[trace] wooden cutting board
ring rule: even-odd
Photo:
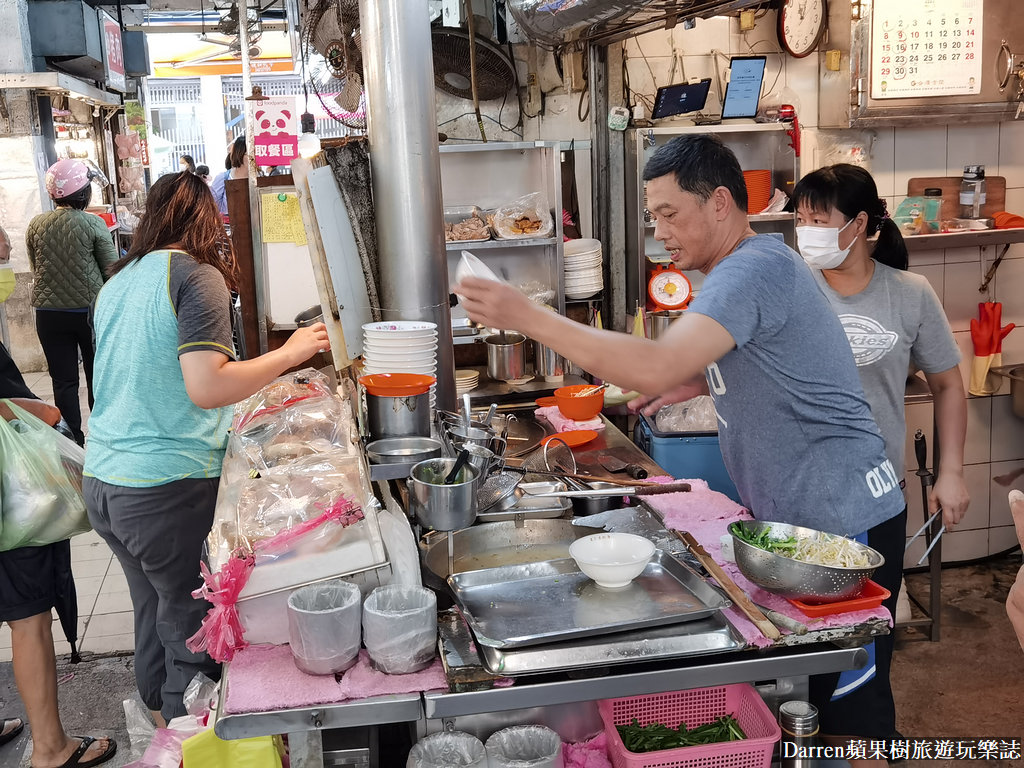
[[[953,177],[915,177],[909,179],[907,196],[923,196],[925,188],[934,187],[941,188],[943,201],[941,219],[959,218],[960,214],[959,196],[962,176]],[[1006,181],[1004,177],[998,176],[986,176],[986,202],[981,209],[981,216],[990,217],[996,212],[1005,210],[1006,188]]]

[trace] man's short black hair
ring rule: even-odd
[[[92,195],[92,188],[91,183],[81,189],[65,197],[55,200],[56,205],[61,206],[68,207],[79,210],[83,210],[90,204]]]
[[[747,192],[742,170],[733,152],[716,136],[701,134],[695,134],[676,137],[658,149],[644,167],[643,178],[645,182],[673,173],[677,183],[682,190],[698,197],[701,201],[706,202],[717,187],[724,187],[730,192],[737,207],[745,212],[747,208]]]

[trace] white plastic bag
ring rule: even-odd
[[[543,238],[550,237],[555,229],[547,200],[542,193],[530,193],[498,208],[489,217],[489,222],[498,237],[504,239]]]
[[[712,397],[705,395],[700,395],[684,402],[671,404],[660,409],[656,417],[656,425],[659,431],[666,432],[716,432],[718,428],[716,411]]]
[[[426,736],[418,741],[409,752],[406,768],[449,768],[455,766],[470,768],[486,768],[488,761],[483,743],[476,737],[468,733],[458,731],[442,732]]]

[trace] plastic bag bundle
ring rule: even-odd
[[[506,239],[539,238],[550,237],[554,230],[554,225],[546,197],[541,193],[530,193],[498,208],[488,216],[488,222],[499,238]]]
[[[400,585],[389,585],[376,588],[366,599],[363,608],[363,641],[374,667],[388,674],[403,674],[418,671],[428,666],[434,660],[437,637],[437,614],[436,595],[430,589]]]
[[[479,739],[468,733],[456,731],[431,734],[418,741],[411,749],[406,764],[406,768],[487,768],[488,763],[484,745]]]
[[[208,540],[211,563],[218,569],[239,546],[252,552],[258,543],[290,528],[317,518],[332,507],[341,496],[359,503],[364,497],[359,459],[354,456],[333,452],[308,456],[275,467],[253,477],[247,473],[230,486],[222,479],[214,525]]]
[[[84,502],[81,495],[82,476],[85,454],[82,448],[27,411],[8,401],[4,401],[18,418],[17,423],[0,419],[0,551],[7,551],[21,547],[51,544],[90,530]]]
[[[494,733],[487,741],[485,746],[490,768],[563,768],[562,748],[561,739],[556,732],[546,727],[537,725],[509,727]]]
[[[716,412],[713,399],[707,395],[700,395],[689,400],[679,403],[675,403],[661,408],[656,415],[656,426],[659,431],[666,432],[717,432],[718,428]]]
[[[297,667],[308,674],[326,675],[344,671],[356,662],[360,648],[361,608],[361,594],[358,587],[342,580],[332,580],[293,591],[288,599],[288,616],[290,647]]]

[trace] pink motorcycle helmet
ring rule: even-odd
[[[92,173],[89,167],[84,163],[78,160],[68,159],[62,159],[50,166],[45,175],[45,186],[50,198],[56,201],[67,197],[85,188],[91,181]]]

